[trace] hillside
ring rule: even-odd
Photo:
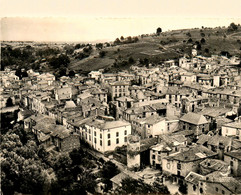
[[[125,44],[107,47],[104,47],[102,50],[106,52],[106,55],[102,58],[99,57],[99,49],[94,49],[90,56],[84,59],[80,60],[72,58],[68,68],[74,70],[79,70],[88,71],[95,70],[102,68],[112,67],[111,70],[113,71],[122,69],[126,69],[130,66],[128,64],[123,66],[113,66],[113,63],[118,60],[119,61],[128,60],[131,56],[135,62],[139,62],[139,60],[147,58],[151,62],[158,63],[162,61],[172,59],[176,59],[186,54],[190,54],[194,44],[198,40],[200,46],[198,49],[198,54],[208,56],[215,54],[220,55],[220,51],[226,51],[233,55],[241,56],[241,30],[240,25],[237,31],[233,32],[228,32],[226,28],[216,28],[212,29],[208,28],[198,29],[192,29],[176,30],[167,32],[163,32],[160,36],[152,35],[138,36],[139,41],[135,43]],[[204,40],[201,44],[202,37]]]

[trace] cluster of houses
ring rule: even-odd
[[[14,104],[20,104],[19,121],[23,121],[25,130],[35,133],[39,142],[48,152],[55,151],[65,152],[80,147],[80,141],[88,143],[92,149],[104,154],[113,151],[117,148],[126,146],[127,167],[131,170],[139,169],[145,166],[150,166],[155,169],[160,169],[166,177],[172,177],[174,182],[181,181],[187,183],[189,192],[195,194],[237,194],[241,193],[241,182],[238,178],[241,174],[241,79],[240,70],[236,67],[237,59],[233,58],[229,59],[221,56],[213,56],[209,58],[195,55],[191,58],[183,57],[178,62],[172,61],[165,63],[161,66],[149,67],[132,66],[130,72],[106,73],[100,71],[92,71],[85,77],[77,75],[70,77],[64,76],[57,80],[53,74],[47,73],[40,74],[28,69],[28,76],[20,79],[10,70],[1,71],[1,80],[3,84],[1,88],[1,104],[6,103],[7,98],[12,98]]]

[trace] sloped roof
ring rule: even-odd
[[[148,117],[144,119],[140,119],[141,121],[147,124],[153,125],[158,123],[166,119],[163,117],[158,116],[160,115],[154,115],[149,117]]]
[[[72,101],[66,101],[65,108],[75,108],[76,106],[74,102]]]
[[[196,125],[199,125],[208,123],[208,122],[204,116],[202,115],[191,112],[188,113],[182,117],[181,116],[180,121],[182,121]]]
[[[201,175],[191,171],[185,178],[185,180],[193,184],[196,184],[197,185],[202,178],[203,178],[205,177]]]
[[[231,145],[232,141],[232,138],[224,136],[216,135],[212,136],[208,141],[208,145],[218,146],[220,143],[224,145],[225,146]]]
[[[218,183],[230,190],[232,193],[237,194],[241,194],[241,187],[240,189],[241,183],[239,179],[232,177],[228,177],[224,176],[218,171],[215,172],[211,173],[205,176],[202,180],[206,182],[213,183]]]
[[[234,122],[232,123],[225,124],[222,126],[229,127],[239,129],[241,129],[241,122]]]
[[[198,139],[197,144],[199,144],[203,145],[204,143],[209,141],[210,138],[211,140],[211,136],[204,134],[203,134],[199,136]]]
[[[221,160],[215,159],[206,159],[200,163],[200,166],[205,168],[208,169],[209,169],[213,172],[215,171],[219,171],[223,173],[227,173],[229,170],[229,163],[225,162]]]
[[[186,162],[194,161],[202,159],[216,155],[216,153],[215,153],[209,149],[203,146],[194,146],[196,147],[191,147],[189,150],[177,153],[174,155],[166,157],[165,158],[169,160],[175,160],[179,161]]]
[[[231,152],[227,152],[224,154],[230,156],[239,160],[241,160],[241,149],[237,149],[239,150],[229,151]]]
[[[117,175],[110,179],[113,183],[120,185],[123,179],[127,178],[129,176],[123,172],[122,172],[118,174]]]

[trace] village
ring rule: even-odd
[[[121,181],[128,177],[141,180],[145,183],[152,185],[166,185],[171,194],[180,193],[180,186],[184,187],[187,194],[241,194],[241,86],[240,61],[236,56],[231,57],[216,55],[206,57],[199,55],[194,45],[191,55],[185,55],[177,61],[171,59],[159,65],[149,64],[146,68],[135,65],[131,66],[130,70],[116,73],[104,73],[102,69],[89,72],[87,76],[77,75],[71,76],[62,76],[58,81],[52,73],[39,73],[31,69],[26,71],[28,76],[21,79],[15,75],[15,71],[8,68],[1,72],[1,114],[16,113],[17,120],[10,123],[13,124],[22,123],[25,132],[31,132],[36,136],[39,145],[43,146],[47,152],[55,154],[69,152],[81,147],[87,150],[92,156],[113,162],[120,169],[120,173],[111,178],[112,186],[108,193],[115,193],[116,189],[121,187]],[[103,193],[102,183],[98,182],[96,192]]]

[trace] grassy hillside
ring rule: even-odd
[[[172,59],[176,59],[184,55],[185,53],[190,54],[194,44],[197,40],[201,46],[197,53],[205,56],[209,56],[213,54],[217,54],[219,55],[221,51],[227,51],[232,55],[236,55],[241,56],[241,28],[239,27],[237,31],[233,32],[228,32],[226,28],[204,29],[192,29],[176,30],[167,32],[163,32],[160,36],[152,35],[144,37],[139,36],[139,41],[135,43],[126,44],[106,47],[101,50],[106,51],[106,55],[102,58],[99,57],[99,50],[95,49],[89,57],[82,60],[71,59],[69,66],[70,69],[87,71],[96,70],[102,68],[113,67],[110,69],[125,69],[129,67],[128,65],[121,67],[116,68],[113,64],[116,60],[120,61],[127,60],[131,57],[137,62],[141,59],[147,58],[151,62],[157,63],[165,60]],[[201,42],[202,37],[206,41],[202,43]]]

